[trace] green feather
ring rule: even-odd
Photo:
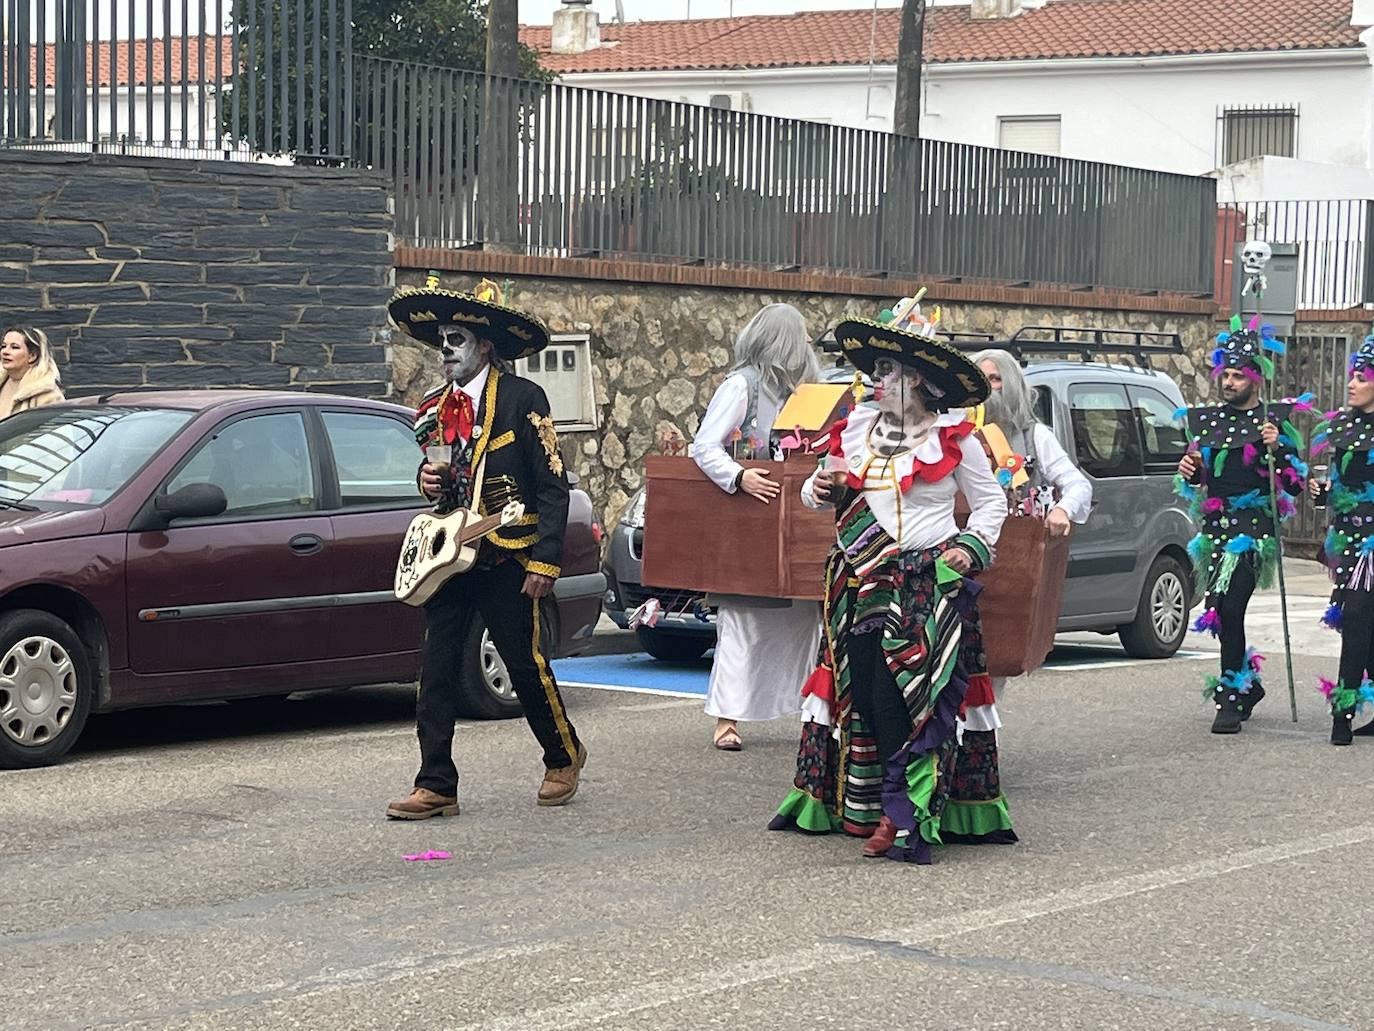
[[[1232,332],[1240,332],[1243,328],[1242,318],[1238,315],[1233,315],[1231,319],[1230,328]]]
[[[1218,478],[1222,475],[1222,471],[1229,451],[1224,447],[1218,450],[1213,462],[1213,475]]]
[[[1306,444],[1303,435],[1290,420],[1285,419],[1282,424],[1283,433],[1288,437],[1294,447],[1298,449],[1305,448]]]
[[[1340,460],[1340,470],[1343,476],[1348,470],[1348,468],[1355,454],[1354,449],[1349,449],[1344,454]]]

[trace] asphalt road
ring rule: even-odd
[[[565,810],[534,806],[540,768],[532,739],[521,722],[460,726],[463,816],[411,825],[385,822],[383,805],[407,787],[416,761],[408,688],[367,689],[292,700],[266,712],[213,704],[100,717],[80,751],[62,767],[0,775],[0,1027],[9,1028],[699,1028],[713,1027],[1134,1028],[1374,1028],[1374,1004],[1364,982],[1372,913],[1364,877],[1374,837],[1369,805],[1374,737],[1335,750],[1318,696],[1304,689],[1297,726],[1275,691],[1237,738],[1211,737],[1198,689],[1210,658],[1053,669],[1012,685],[1004,701],[1003,776],[1022,842],[1014,847],[946,847],[928,869],[860,859],[857,840],[767,833],[763,828],[791,778],[797,727],[789,721],[745,727],[746,751],[730,756],[709,749],[709,723],[694,700],[572,688],[568,700],[591,755],[581,793]],[[1331,668],[1331,659],[1300,654],[1295,671],[1303,686]],[[449,850],[450,860],[410,864],[402,854]]]

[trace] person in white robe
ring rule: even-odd
[[[771,304],[759,311],[739,334],[735,347],[735,367],[715,392],[695,436],[691,454],[701,470],[726,493],[744,492],[760,504],[776,503],[781,487],[764,469],[746,469],[742,462],[751,458],[771,458],[770,433],[779,410],[800,384],[820,380],[820,368],[801,313],[788,304]],[[717,720],[712,741],[719,750],[737,751],[743,746],[738,727],[740,721],[765,721],[800,712],[800,690],[813,666],[819,647],[819,603],[733,596],[717,598],[717,639],[705,710]]]

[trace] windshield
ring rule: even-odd
[[[43,408],[20,413],[0,422],[0,508],[7,504],[41,507],[80,507],[100,505],[120,490],[192,417],[192,412],[164,409],[114,406]]]

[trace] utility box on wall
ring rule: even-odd
[[[558,429],[567,431],[594,430],[598,428],[598,414],[595,404],[589,337],[584,334],[553,334],[548,347],[540,353],[520,362],[516,371],[540,385],[548,397],[553,418]]]
[[[1239,313],[1246,321],[1257,312],[1257,302],[1262,304],[1263,321],[1273,326],[1277,335],[1282,338],[1292,333],[1294,327],[1299,285],[1299,264],[1298,245],[1291,243],[1271,243],[1272,256],[1265,270],[1267,286],[1262,298],[1257,298],[1254,293],[1242,294],[1247,278],[1242,266],[1241,253],[1245,242],[1239,242],[1234,247],[1231,285],[1232,311]]]

